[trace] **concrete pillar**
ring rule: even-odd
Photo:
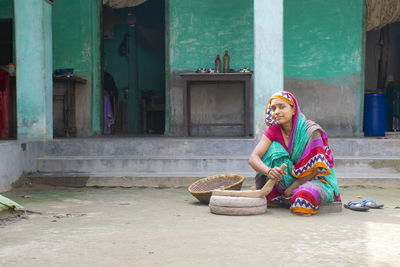
[[[266,127],[264,122],[266,103],[270,96],[275,92],[283,89],[284,82],[283,63],[283,0],[254,0],[254,125],[254,131],[256,139],[262,134]]]
[[[52,106],[52,96],[53,92],[52,79],[52,32],[51,19],[52,5],[43,0],[14,0],[15,25],[17,80],[17,123],[18,139],[51,139],[53,135]]]
[[[101,121],[103,117],[102,112],[103,111],[102,106],[103,101],[102,98],[102,87],[101,50],[101,43],[102,35],[101,31],[102,1],[91,1],[91,25],[92,29],[91,44],[92,45],[91,50],[92,60],[91,58],[92,80],[92,132],[96,134],[101,134]]]

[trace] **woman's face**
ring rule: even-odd
[[[275,120],[277,124],[282,125],[287,123],[291,121],[293,116],[295,112],[294,108],[291,105],[281,99],[275,98],[273,100],[272,98],[270,105],[272,118]]]

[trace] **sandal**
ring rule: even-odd
[[[365,200],[361,202],[364,206],[375,209],[379,209],[384,207],[384,205],[382,204],[379,205],[375,202],[377,201],[371,200]]]
[[[355,211],[368,211],[369,209],[369,207],[364,205],[362,202],[355,202],[351,201],[346,204],[344,204],[344,207]]]

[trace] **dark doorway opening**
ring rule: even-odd
[[[400,22],[389,24],[378,30],[372,30],[367,32],[366,39],[365,79],[365,93],[368,94],[385,95],[387,99],[387,105],[382,103],[382,109],[387,109],[387,124],[381,127],[387,126],[387,132],[395,132],[400,131],[400,45]],[[364,128],[369,119],[364,116]],[[367,109],[369,103],[365,103]],[[368,114],[368,109],[364,112]],[[379,127],[381,123],[377,122]]]
[[[17,139],[17,123],[16,100],[16,82],[15,78],[16,72],[15,65],[13,61],[14,55],[14,28],[13,19],[0,19],[0,139]]]
[[[120,8],[115,8],[103,4],[103,125],[103,134],[117,135],[122,134],[163,134],[165,126],[165,0],[149,0],[137,6],[128,6]]]

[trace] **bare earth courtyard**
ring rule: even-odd
[[[1,214],[0,238],[1,242],[0,257],[0,266],[272,266],[400,266],[400,189],[390,189],[350,187],[341,189],[343,202],[373,199],[386,206],[380,210],[371,209],[367,212],[357,212],[345,209],[340,213],[326,213],[306,218],[293,216],[284,208],[269,208],[265,214],[253,216],[226,216],[210,214],[208,206],[200,204],[184,188],[174,189],[130,188],[86,188],[82,189],[60,188],[20,188],[4,194],[23,205],[29,211],[25,214]]]

